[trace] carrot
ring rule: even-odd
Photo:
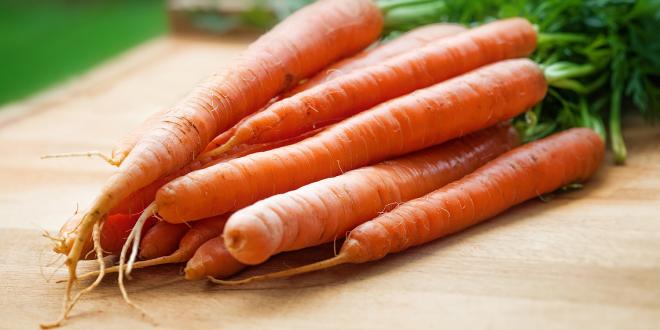
[[[421,47],[440,39],[458,34],[467,30],[466,28],[458,24],[442,23],[437,23],[424,26],[414,29],[390,41],[378,46],[364,50],[352,57],[341,60],[323,70],[285,94],[283,98],[288,97],[328,81],[372,65],[378,64],[396,56],[411,51],[416,51]]]
[[[242,145],[237,147],[225,154],[212,159],[200,159],[173,173],[157,180],[145,187],[135,192],[126,198],[113,209],[111,213],[129,213],[140,212],[152,202],[153,202],[157,192],[161,187],[172,180],[189,173],[195,170],[205,168],[222,162],[241,157],[257,152],[265,151],[292,144],[319,133],[325,128],[321,128],[304,133],[299,136],[284,140],[260,144],[250,145]]]
[[[233,275],[244,269],[246,265],[236,260],[229,252],[226,247],[222,236],[218,236],[208,241],[200,246],[192,257],[188,262],[184,270],[186,279],[191,280],[201,279],[208,276],[223,278]]]
[[[69,311],[82,293],[90,290],[100,282],[103,272],[89,288],[82,291],[72,299],[71,294],[73,284],[76,278],[76,268],[84,244],[88,237],[99,230],[93,230],[118,203],[131,194],[160,178],[177,170],[194,160],[212,138],[235,123],[246,115],[266,104],[271,98],[338,59],[354,53],[374,41],[381,31],[383,19],[378,7],[371,0],[334,0],[316,2],[294,13],[252,44],[232,68],[212,76],[202,83],[181,101],[162,116],[142,136],[119,166],[119,170],[108,179],[86,213],[72,240],[66,240],[58,250],[68,251],[66,263],[69,270],[69,278],[65,292],[65,302],[63,312],[57,321],[43,326],[50,327],[59,325],[67,316]]]
[[[338,175],[343,172],[434,145],[491,126],[500,121],[509,119],[531,107],[544,97],[547,87],[543,74],[536,64],[526,59],[504,61],[478,69],[464,75],[382,104],[368,111],[356,115],[327,129],[315,136],[292,145],[235,159],[193,172],[170,182],[159,190],[152,208],[167,222],[176,223],[194,220],[239,209],[264,198],[291,190],[322,179]]]
[[[311,78],[303,82],[296,87],[279,97],[281,99],[292,96],[298,93],[333,79],[350,73],[368,66],[378,64],[386,60],[409,51],[414,51],[423,46],[431,42],[466,31],[466,28],[458,24],[442,23],[437,23],[424,26],[414,29],[400,36],[393,40],[373,48],[367,49],[354,56],[339,61],[320,72]],[[237,127],[239,127],[247,120],[259,112],[257,112],[246,117],[229,130],[224,132],[212,140],[203,152],[205,153],[221,146],[233,135]],[[316,127],[325,126],[325,123],[317,123]]]
[[[241,262],[248,264],[260,264],[276,253],[314,246],[335,240],[356,226],[375,217],[380,213],[388,211],[398,204],[424,195],[471,172],[488,161],[516,146],[519,142],[518,133],[510,125],[500,125],[444,144],[393,160],[347,172],[339,176],[315,182],[293,191],[267,198],[234,213],[228,221],[223,235],[229,243],[228,247],[231,254]]]
[[[185,224],[170,224],[164,221],[160,221],[147,231],[143,239],[140,243],[140,250],[139,255],[141,259],[151,259],[171,254],[176,251],[178,243],[188,230],[189,226]]]
[[[223,284],[238,284],[258,280],[285,277],[326,268],[345,263],[362,263],[380,259],[391,253],[399,252],[457,232],[493,217],[511,207],[542,194],[548,193],[571,183],[585,181],[594,174],[604,157],[604,143],[598,134],[587,128],[575,128],[517,148],[495,159],[471,174],[423,197],[410,201],[355,228],[350,234],[336,257],[306,266],[237,281],[214,281]]]
[[[225,144],[205,154],[209,156],[218,155],[239,144],[261,143],[285,138],[297,135],[325,121],[341,119],[374,106],[385,101],[437,83],[485,65],[505,59],[526,56],[532,52],[536,45],[536,33],[533,27],[526,19],[514,18],[489,23],[465,32],[461,33],[432,42],[421,48],[392,58],[377,65],[373,65],[319,85],[273,104],[267,109],[251,117],[235,128],[234,134]]]
[[[197,249],[204,243],[215,237],[217,237],[221,234],[227,219],[228,215],[225,215],[197,221],[189,228],[180,240],[175,242],[160,235],[168,234],[164,231],[160,231],[151,233],[152,237],[151,239],[164,238],[172,245],[162,247],[163,250],[171,249],[175,251],[170,254],[165,256],[161,256],[151,259],[137,262],[132,265],[134,269],[149,267],[158,265],[185,262],[189,260],[194,254]],[[99,271],[93,271],[79,276],[80,279],[92,278],[98,276]],[[126,267],[114,266],[103,270],[107,273],[113,273]]]

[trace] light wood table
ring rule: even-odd
[[[491,221],[457,235],[370,264],[345,266],[313,274],[238,288],[219,288],[203,282],[182,281],[178,265],[137,272],[128,287],[132,298],[158,320],[161,329],[205,328],[390,329],[420,328],[557,329],[660,329],[660,127],[645,127],[632,118],[625,133],[630,149],[630,160],[625,167],[605,166],[584,189],[559,195],[550,202],[530,201]],[[172,103],[218,66],[228,65],[245,46],[246,40],[198,40],[167,37],[143,45],[85,75],[37,97],[0,109],[0,324],[1,329],[36,328],[38,322],[53,319],[59,312],[63,285],[54,281],[65,277],[47,240],[39,236],[42,229],[54,230],[80,206],[87,205],[112,168],[96,159],[39,160],[41,154],[95,149],[109,151],[113,142],[153,111]],[[66,327],[72,329],[127,329],[153,326],[122,302],[114,279],[109,279],[80,303]],[[332,254],[332,245],[281,256],[248,272],[261,272],[306,263]]]

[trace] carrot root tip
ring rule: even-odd
[[[39,158],[44,159],[67,158],[82,157],[97,157],[103,159],[107,163],[113,166],[118,167],[121,163],[124,157],[118,157],[118,159],[111,157],[100,151],[90,151],[86,152],[64,153],[56,154],[52,154],[44,155]]]

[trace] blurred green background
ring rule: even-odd
[[[83,72],[95,65],[144,41],[165,33],[167,28],[165,1],[159,0],[0,0],[0,105],[23,98],[35,92]]]

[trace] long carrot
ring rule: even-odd
[[[419,49],[399,55],[377,65],[373,65],[319,85],[273,104],[267,109],[251,117],[235,128],[233,136],[222,146],[205,154],[209,156],[220,154],[238,144],[262,143],[297,135],[323,122],[345,118],[353,114],[367,109],[385,101],[437,83],[487,64],[506,59],[529,55],[536,47],[536,33],[533,26],[526,20],[519,17],[486,24],[468,31],[434,41]]]
[[[247,266],[235,259],[229,252],[226,247],[222,236],[218,236],[206,242],[199,247],[191,259],[188,261],[184,270],[186,279],[191,280],[195,280],[204,278],[208,276],[222,278],[228,277],[235,274],[244,269]]]
[[[257,110],[277,94],[287,89],[297,82],[340,58],[353,53],[373,42],[378,36],[382,28],[383,18],[377,6],[371,0],[335,0],[315,2],[290,16],[251,45],[236,64],[229,69],[206,80],[163,116],[149,131],[145,132],[119,166],[119,170],[107,180],[100,193],[87,211],[72,240],[65,240],[55,250],[68,251],[66,262],[69,272],[63,311],[59,319],[52,323],[42,324],[43,328],[57,326],[64,320],[75,303],[83,293],[89,291],[99,283],[103,276],[101,271],[98,279],[88,288],[71,297],[72,286],[76,278],[76,268],[84,243],[91,234],[100,232],[94,229],[119,202],[141,188],[191,162],[205,147],[211,139],[249,113]]]
[[[511,118],[534,105],[545,96],[547,85],[540,69],[529,59],[503,61],[478,69],[464,75],[380,105],[368,111],[356,115],[327,129],[315,136],[292,145],[264,152],[253,154],[196,171],[172,181],[159,190],[151,211],[156,210],[164,220],[173,223],[195,220],[239,209],[264,198],[291,190],[321,179],[335,176],[349,170],[438,144]]]
[[[346,263],[362,263],[380,259],[391,253],[395,253],[459,231],[495,216],[513,206],[545,193],[551,192],[568,184],[586,180],[594,174],[604,157],[604,143],[598,134],[587,128],[575,128],[515,149],[495,159],[473,173],[425,196],[408,202],[391,211],[361,225],[352,230],[337,256],[333,258],[302,267],[236,281],[214,281],[223,284],[238,284],[258,280],[285,277],[326,268]]]
[[[372,65],[378,64],[403,53],[416,51],[421,47],[443,38],[456,35],[467,30],[466,28],[458,24],[444,23],[437,23],[424,26],[414,29],[403,34],[390,41],[372,48],[367,49],[349,58],[344,59],[324,69],[311,78],[297,86],[283,96],[288,97],[328,81]]]
[[[312,136],[320,132],[324,129],[323,127],[305,133],[296,137],[284,140],[260,144],[238,146],[227,153],[212,159],[200,159],[189,164],[185,167],[169,175],[163,177],[146,186],[127,197],[114,208],[111,213],[125,213],[130,214],[144,210],[149,204],[153,202],[157,192],[161,187],[172,180],[196,170],[212,166],[216,164],[258,152],[270,150],[295,143]]]
[[[326,68],[308,80],[282,95],[280,99],[287,98],[325,82],[350,73],[368,66],[378,64],[386,60],[401,54],[411,51],[415,51],[419,48],[431,42],[466,31],[466,28],[460,25],[445,23],[439,23],[420,27],[412,30],[400,36],[393,40],[373,48],[367,49],[356,55],[342,60]],[[224,132],[212,140],[203,152],[208,152],[221,146],[227,142],[235,132],[237,127],[241,127],[243,123],[258,114],[256,113],[246,117],[229,130]],[[326,123],[315,123],[318,128]]]
[[[339,176],[315,182],[292,191],[267,198],[234,213],[229,219],[223,234],[231,243],[228,247],[231,254],[241,262],[248,264],[260,264],[276,253],[314,246],[343,237],[346,232],[403,202],[422,196],[473,171],[481,165],[516,146],[519,142],[518,133],[510,125],[500,125],[492,128],[393,160],[347,172]]]

